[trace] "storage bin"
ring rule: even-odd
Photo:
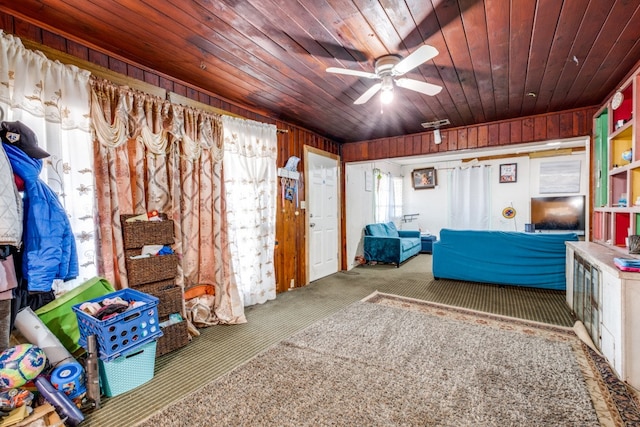
[[[155,366],[156,340],[135,348],[119,357],[111,361],[99,360],[99,368],[100,384],[102,393],[109,397],[112,397],[129,391],[147,382],[153,378]]]
[[[80,336],[76,314],[73,309],[74,305],[114,292],[114,288],[106,279],[99,277],[94,277],[42,307],[41,307],[34,312],[57,338],[64,347],[71,353],[73,353],[80,348],[79,340]]]
[[[159,299],[158,310],[158,316],[161,321],[171,314],[176,313],[182,314],[183,303],[182,294],[182,289],[171,280],[169,281],[165,281],[140,285],[135,287],[136,290],[155,296]]]
[[[95,334],[98,347],[99,358],[105,361],[111,361],[130,349],[160,337],[162,332],[159,326],[157,307],[159,301],[156,297],[131,289],[124,289],[89,301],[93,302],[100,302],[106,298],[114,298],[119,297],[128,302],[139,301],[145,303],[140,306],[126,311],[106,320],[102,321],[80,310],[80,304],[73,307],[77,317],[80,334],[79,342],[82,347],[87,348],[87,337]]]
[[[163,336],[158,339],[156,358],[178,349],[185,346],[189,343],[189,337],[188,328],[186,320],[166,326],[162,328]]]
[[[137,215],[121,215],[121,222],[123,233],[123,245],[125,249],[132,249],[141,248],[146,245],[172,245],[175,243],[174,238],[174,224],[172,220],[168,220],[166,214],[161,213],[160,217],[163,221],[144,221],[126,222],[126,219]]]
[[[175,278],[177,274],[177,267],[178,259],[176,254],[160,255],[136,259],[131,259],[130,256],[141,254],[139,250],[126,251],[126,262],[128,284],[131,287],[143,284],[156,282]]]

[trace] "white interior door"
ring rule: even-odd
[[[306,164],[308,176],[307,189],[307,220],[309,243],[308,251],[309,281],[313,281],[337,272],[339,267],[339,223],[338,219],[339,205],[339,167],[337,159],[308,151]]]

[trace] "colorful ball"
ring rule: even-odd
[[[46,355],[42,349],[31,344],[21,344],[14,347],[7,349],[0,354],[0,389],[20,387],[40,374],[46,365]]]

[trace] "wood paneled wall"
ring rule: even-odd
[[[534,116],[525,117],[471,126],[440,130],[442,143],[437,146],[434,142],[433,131],[390,138],[386,138],[343,144],[342,149],[342,162],[348,162],[366,160],[375,160],[387,158],[424,155],[470,149],[476,149],[550,140],[592,135],[592,118],[598,108],[594,106],[585,108]]]
[[[151,70],[126,61],[108,53],[98,51],[81,43],[67,39],[14,17],[0,12],[0,28],[6,33],[18,36],[26,43],[30,41],[122,75],[148,84],[230,113],[260,122],[274,124],[283,132],[278,132],[278,167],[283,167],[289,157],[296,156],[301,159],[297,170],[304,171],[304,146],[307,145],[334,154],[339,154],[340,144],[305,129],[278,120],[267,112],[229,102],[224,99]],[[295,202],[283,201],[281,195],[282,188],[279,180],[276,226],[276,237],[275,264],[277,288],[278,292],[287,291],[291,285],[298,287],[306,285],[306,263],[305,240],[306,232],[303,211],[298,209],[299,214],[295,215],[296,209]],[[304,200],[304,180],[302,175],[299,186],[300,200]]]

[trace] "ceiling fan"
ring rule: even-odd
[[[379,80],[381,81],[373,85],[358,98],[354,102],[354,104],[364,104],[370,99],[379,91],[381,91],[381,102],[387,104],[391,102],[393,98],[393,90],[396,85],[403,88],[415,91],[431,96],[437,95],[442,90],[441,86],[421,81],[408,78],[400,77],[416,67],[433,58],[439,54],[437,49],[429,45],[423,45],[405,58],[394,54],[383,56],[375,60],[375,71],[374,73],[335,67],[330,67],[326,69],[327,72],[362,77]]]

